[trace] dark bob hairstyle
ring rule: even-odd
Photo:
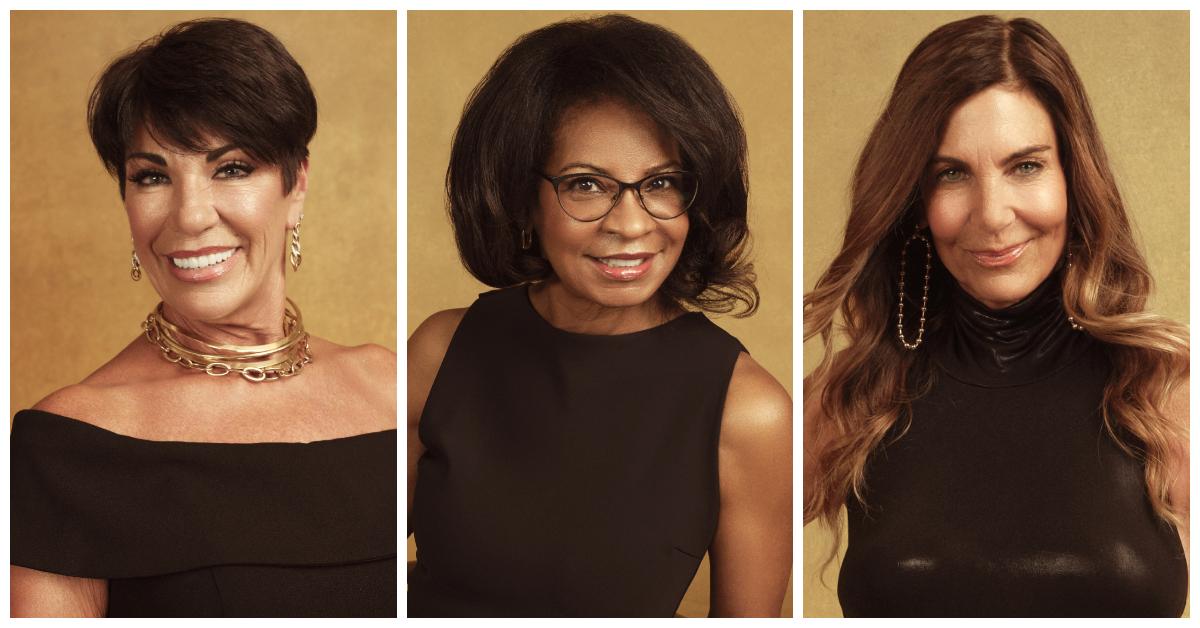
[[[498,288],[546,278],[554,272],[536,244],[526,251],[520,247],[520,230],[531,229],[530,208],[536,206],[538,175],[553,147],[553,137],[563,112],[574,105],[615,98],[646,113],[677,142],[686,169],[699,175],[698,196],[689,212],[690,226],[681,256],[660,291],[674,302],[713,312],[728,313],[741,306],[740,317],[752,314],[759,300],[752,265],[748,260],[746,137],[733,102],[706,61],[679,36],[665,29],[620,14],[556,23],[524,35],[502,54],[468,99],[454,139],[446,180],[449,208],[460,256],[467,269],[481,282]]]
[[[198,152],[213,149],[204,140],[215,137],[233,143],[255,159],[281,167],[285,195],[295,186],[297,169],[308,154],[307,144],[316,132],[317,104],[306,75],[279,40],[259,26],[235,19],[203,19],[179,23],[112,62],[95,85],[88,104],[89,135],[108,171],[118,178],[122,197],[125,189],[124,162],[135,131],[143,124],[161,144]]]

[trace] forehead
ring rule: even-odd
[[[126,153],[137,152],[169,153],[180,155],[202,153],[222,147],[229,146],[230,142],[219,136],[208,134],[202,134],[192,140],[194,146],[184,147],[174,145],[166,135],[153,129],[145,124],[140,124],[135,129],[126,148]]]
[[[634,168],[662,162],[679,160],[678,148],[674,139],[646,113],[616,100],[607,99],[572,106],[565,111],[554,134],[554,143],[548,165],[552,167],[573,162],[585,162],[607,167],[628,166]]]
[[[1052,117],[1029,89],[992,86],[972,96],[959,105],[950,116],[938,151],[941,155],[954,156],[958,153],[1008,154],[1034,144],[1055,145],[1055,132]]]

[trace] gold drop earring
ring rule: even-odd
[[[136,252],[136,248],[133,248],[131,254],[131,263],[130,276],[133,281],[139,281],[142,275],[140,261]],[[131,247],[133,247],[133,242],[131,237]]]
[[[303,218],[303,213],[298,219],[297,224],[293,227],[291,235],[290,256],[290,260],[293,270],[297,272],[302,260],[300,240],[300,224]]]

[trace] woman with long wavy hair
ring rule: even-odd
[[[1112,174],[1084,88],[1065,50],[1044,27],[1031,20],[979,16],[944,25],[927,36],[909,56],[858,161],[853,180],[851,209],[841,250],[804,301],[805,339],[821,336],[825,356],[805,382],[805,520],[821,519],[837,530],[844,505],[850,534],[838,581],[839,600],[846,616],[1115,616],[1180,615],[1187,592],[1188,453],[1187,438],[1188,333],[1185,327],[1144,310],[1152,282]]]

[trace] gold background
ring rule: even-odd
[[[202,17],[235,17],[263,26],[281,40],[306,72],[318,101],[318,128],[310,147],[310,179],[302,237],[303,264],[299,272],[288,276],[288,293],[303,310],[306,326],[314,334],[345,345],[376,343],[396,350],[396,148],[396,13],[392,12],[11,12],[11,413],[30,406],[54,390],[82,379],[118,352],[140,332],[139,324],[159,299],[147,281],[130,281],[130,232],[116,181],[107,174],[90,141],[86,124],[86,105],[93,84],[110,61],[177,22]]]
[[[1189,170],[1189,25],[1188,12],[999,12],[1001,18],[1029,17],[1042,23],[1067,50],[1085,86],[1122,196],[1156,283],[1150,307],[1181,322],[1188,322]],[[886,101],[904,60],[921,39],[939,25],[981,12],[814,12],[804,12],[804,289],[808,292],[839,250],[848,211],[851,179],[857,157]],[[837,561],[824,573],[827,585],[820,582],[819,567],[833,537],[820,523],[804,527],[804,616],[841,616],[836,594]],[[817,340],[805,346],[804,369],[806,375],[820,361],[822,350]]]
[[[792,117],[791,12],[630,12],[634,17],[667,27],[680,35],[709,62],[741,110],[749,144],[750,202],[749,217],[761,304],[758,314],[748,319],[719,318],[716,322],[739,338],[758,362],[791,391],[791,343]],[[408,335],[434,311],[470,305],[478,294],[491,289],[469,275],[459,261],[445,208],[444,179],[453,133],[469,94],[501,52],[521,34],[562,19],[599,14],[560,12],[408,12]],[[679,610],[682,615],[704,615],[708,608],[708,563],[706,558]],[[790,586],[783,612],[791,614]],[[408,557],[414,559],[414,545],[410,537]]]

